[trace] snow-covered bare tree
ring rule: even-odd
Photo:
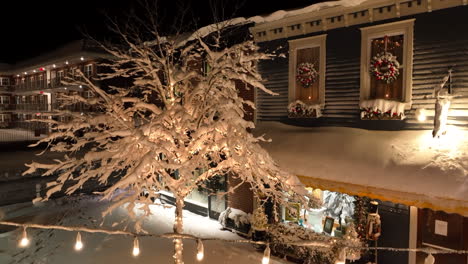
[[[44,175],[59,175],[56,181],[49,183],[46,199],[56,192],[64,191],[69,195],[80,189],[84,183],[93,180],[106,185],[114,174],[119,176],[102,194],[104,199],[112,199],[113,205],[108,211],[124,204],[132,214],[134,208],[143,209],[146,215],[150,214],[149,206],[152,202],[149,197],[141,196],[142,191],[156,192],[160,190],[166,190],[172,193],[176,201],[174,233],[183,233],[183,217],[184,199],[191,191],[217,175],[232,175],[250,184],[254,193],[261,193],[263,197],[281,203],[285,197],[297,193],[295,186],[288,185],[289,175],[281,171],[265,150],[257,144],[264,138],[253,136],[249,131],[254,128],[254,123],[244,119],[246,105],[254,107],[253,103],[240,97],[235,82],[241,82],[251,89],[259,89],[272,94],[262,83],[262,79],[257,69],[257,63],[261,60],[274,58],[271,54],[262,53],[251,39],[225,38],[238,26],[231,25],[243,20],[237,19],[211,25],[200,29],[191,34],[160,35],[156,22],[137,26],[132,23],[141,21],[136,17],[121,28],[116,22],[111,28],[122,40],[117,44],[99,43],[101,47],[113,58],[99,66],[108,70],[100,73],[97,78],[101,83],[118,78],[132,81],[128,86],[113,85],[103,89],[79,71],[80,80],[68,80],[74,84],[88,87],[97,97],[87,99],[77,95],[64,96],[70,103],[78,101],[93,106],[100,111],[86,114],[74,113],[63,113],[71,116],[71,121],[66,123],[52,121],[55,131],[37,144],[47,142],[49,150],[66,154],[63,159],[51,164],[31,163],[27,172],[42,171]],[[175,249],[174,257],[175,263],[182,263],[182,239],[174,239]],[[202,70],[202,64],[209,65],[209,70]]]

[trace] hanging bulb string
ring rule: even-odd
[[[23,227],[22,238],[29,242],[26,231],[27,228],[36,229],[59,230],[72,232],[101,233],[111,235],[119,235],[137,237],[149,237],[173,239],[175,238],[199,241],[219,241],[229,243],[238,243],[262,245],[286,244],[284,242],[267,241],[256,241],[245,239],[237,239],[203,238],[188,234],[168,233],[161,234],[141,233],[137,233],[128,231],[116,230],[96,229],[84,227],[76,227],[52,225],[48,225],[25,223],[18,223],[6,221],[0,221],[0,225]],[[405,248],[383,247],[361,246],[356,246],[348,245],[343,241],[335,240],[329,241],[294,241],[286,243],[290,245],[313,247],[331,247],[335,246],[340,247],[345,247],[349,249],[363,250],[368,251],[375,250],[399,252],[421,252],[434,255],[437,254],[463,254],[468,255],[468,250],[436,249],[438,248]]]

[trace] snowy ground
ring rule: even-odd
[[[76,233],[63,231],[43,230],[28,230],[28,235],[32,238],[30,246],[26,249],[16,248],[19,230],[0,234],[0,263],[5,264],[33,264],[51,264],[114,263],[172,263],[173,244],[170,239],[140,238],[140,244],[141,253],[139,257],[131,256],[133,238],[129,237],[82,233],[84,248],[79,254],[73,250]],[[0,218],[5,215],[4,220],[45,224],[55,224],[69,226],[82,226],[111,229],[123,229],[128,223],[128,214],[125,208],[118,208],[102,222],[101,214],[108,207],[109,203],[99,201],[97,197],[84,196],[80,197],[64,198],[34,206],[29,203],[0,208]],[[261,263],[262,252],[257,252],[251,245],[225,243],[220,241],[204,241],[205,251],[205,259],[200,263]],[[185,233],[203,237],[214,237],[226,239],[238,239],[238,236],[228,231],[221,231],[219,222],[189,212],[184,210]],[[148,232],[160,234],[172,231],[173,213],[173,208],[166,208],[156,205],[152,206],[153,215],[145,220],[143,226]],[[196,252],[196,246],[194,241],[186,240],[184,244],[184,259],[187,264],[198,263],[195,258]],[[289,262],[279,259],[273,259],[270,263],[278,264]],[[102,227],[98,226],[102,223]]]

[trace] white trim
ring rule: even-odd
[[[361,28],[361,55],[360,90],[360,101],[367,100],[369,99],[370,91],[370,77],[369,73],[370,53],[371,52],[370,47],[371,40],[377,38],[384,36],[404,35],[404,41],[403,52],[404,56],[402,66],[404,69],[404,73],[401,77],[403,78],[403,98],[402,102],[406,103],[405,109],[411,109],[412,97],[412,79],[413,57],[413,46],[414,26],[415,18],[401,21],[373,26]]]
[[[410,212],[409,233],[409,248],[412,249],[417,248],[417,240],[418,224],[417,226],[418,218],[418,208],[414,206],[410,206]],[[408,264],[416,264],[416,252],[409,252],[408,257]]]
[[[327,34],[323,34],[321,35],[298,39],[288,41],[289,45],[289,78],[288,85],[288,104],[296,100],[296,78],[297,50],[308,48],[319,47],[320,49],[319,76],[319,100],[318,104],[323,108],[325,104],[325,90],[326,68],[326,38]]]
[[[332,29],[375,22],[380,21],[428,12],[430,6],[432,11],[459,6],[467,5],[468,0],[436,0],[438,1],[421,0],[420,6],[415,3],[410,7],[408,5],[409,0],[369,0],[356,5],[345,6],[337,4],[336,6],[328,7],[320,6],[324,3],[316,3],[316,11],[311,5],[302,10],[285,11],[290,13],[282,18],[277,20],[269,17],[268,21],[258,22],[255,26],[250,28],[250,31],[253,35],[256,42],[260,42],[269,41],[286,37],[284,31],[288,31],[287,36],[289,37],[301,35],[308,33],[318,32]],[[336,22],[323,25],[329,18],[340,16],[348,17],[347,23]],[[308,25],[310,22],[318,20],[322,22],[322,26],[312,27]],[[355,18],[353,14],[362,12],[366,10],[367,16],[364,20],[361,16]],[[289,30],[289,27],[296,24],[302,24],[302,30]],[[382,15],[377,9],[391,7],[391,11],[385,11]],[[275,32],[274,29],[283,28],[283,33]],[[309,12],[306,10],[314,10]]]

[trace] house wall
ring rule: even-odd
[[[228,194],[228,207],[229,207],[241,210],[247,213],[253,213],[253,193],[248,183],[243,183],[237,188],[232,193]],[[228,176],[228,187],[234,187],[241,183],[241,180],[232,176]]]
[[[257,121],[280,121],[303,126],[347,126],[360,128],[393,130],[404,129],[433,129],[432,117],[428,116],[427,121],[422,123],[417,120],[415,114],[416,109],[421,108],[428,110],[434,110],[435,99],[432,94],[435,86],[441,82],[449,67],[453,67],[453,79],[452,86],[454,93],[457,97],[453,99],[451,107],[452,113],[449,117],[448,124],[468,127],[468,116],[466,111],[468,107],[468,36],[464,28],[466,16],[468,12],[468,5],[426,13],[359,25],[360,26],[345,27],[309,34],[287,39],[286,38],[258,43],[262,48],[269,51],[283,52],[287,57],[263,62],[258,66],[264,78],[266,87],[280,95],[276,96],[268,95],[259,90],[257,96]],[[414,37],[412,108],[404,112],[408,118],[404,120],[361,120],[359,108],[360,84],[360,63],[361,35],[360,28],[370,26],[408,19],[415,18]],[[323,111],[323,117],[316,119],[288,119],[287,115],[288,97],[288,40],[312,36],[327,33],[326,64],[325,107]]]

